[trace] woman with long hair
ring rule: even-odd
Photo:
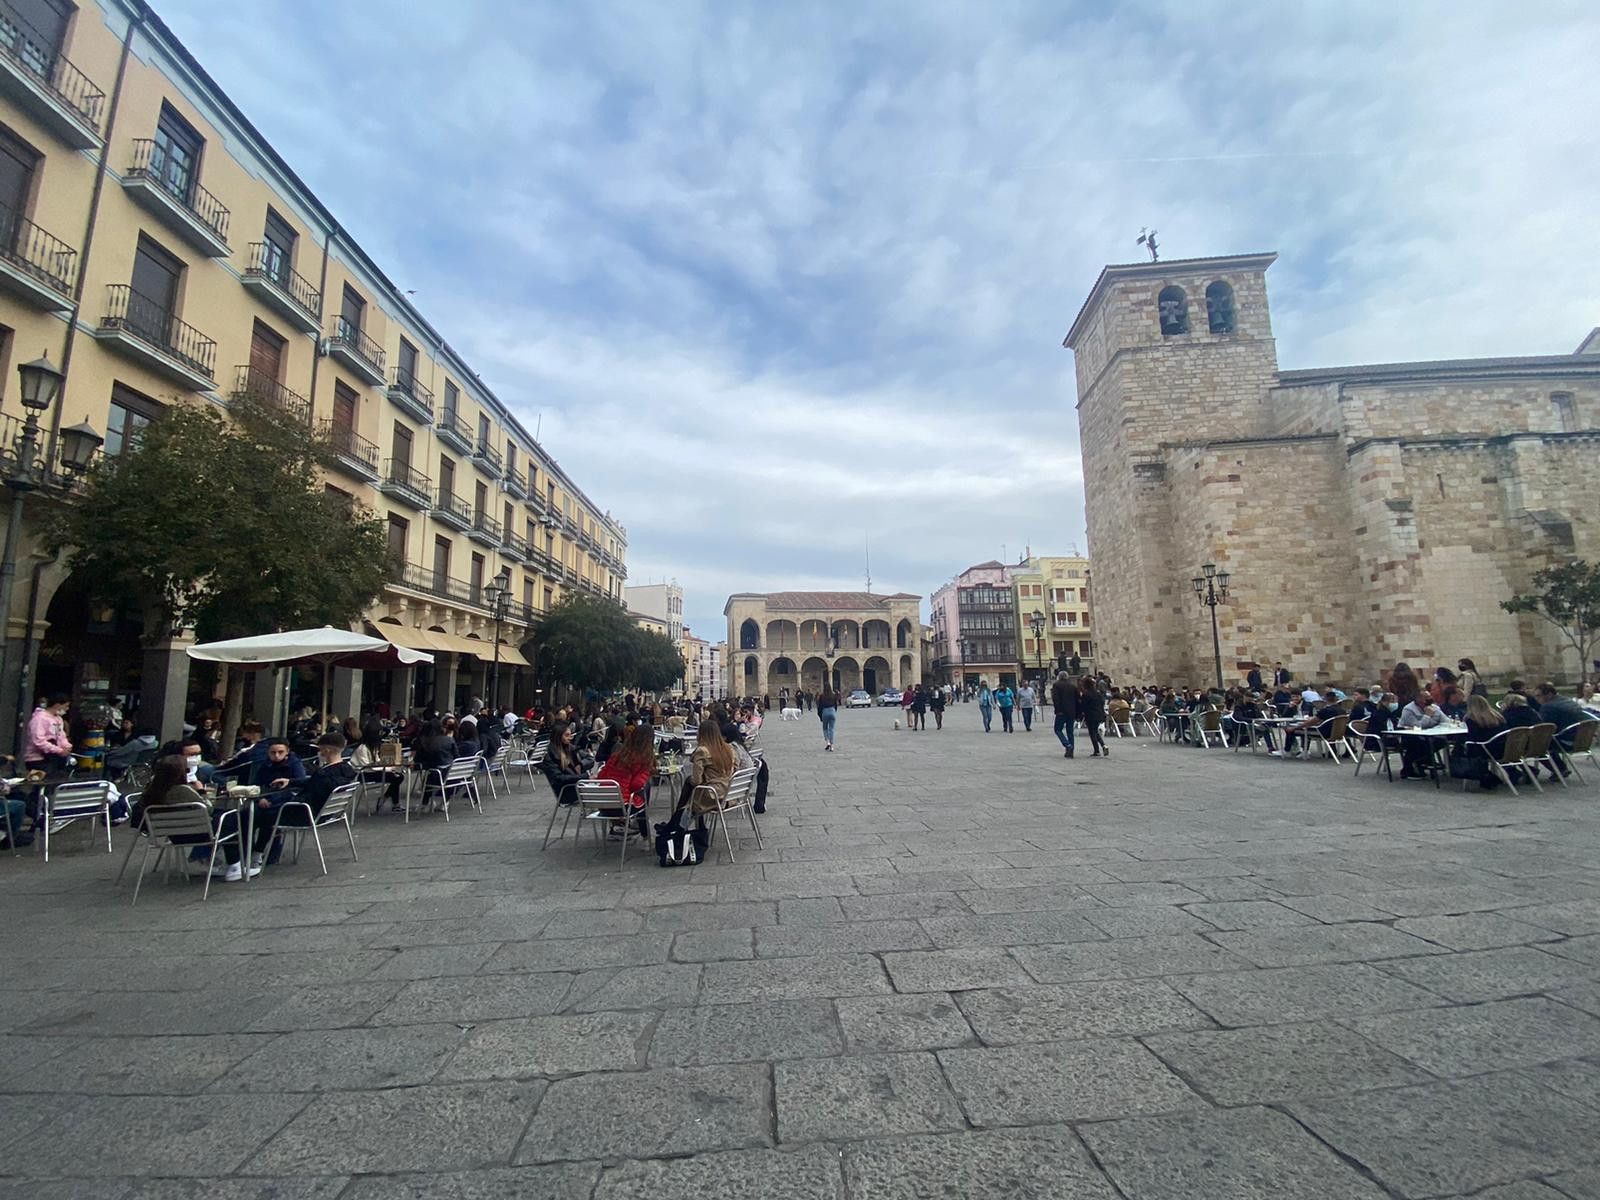
[[[648,836],[648,825],[645,813],[656,765],[653,730],[647,725],[637,724],[629,728],[619,747],[609,755],[596,778],[616,782],[630,810],[631,821],[641,836]]]
[[[198,803],[206,805],[213,828],[218,828],[223,820],[231,815],[237,829],[240,818],[237,808],[217,809],[188,782],[188,763],[183,755],[168,755],[157,760],[153,768],[151,782],[144,790],[131,815],[132,826],[136,829],[142,826],[146,814],[152,809]],[[231,883],[243,879],[240,838],[224,844],[221,848],[226,866],[220,871],[220,876]],[[175,844],[206,845],[208,840],[201,834],[173,838]],[[261,873],[261,867],[251,867],[251,878]],[[219,873],[217,865],[213,864],[213,874]]]
[[[1414,700],[1422,690],[1420,681],[1410,666],[1404,662],[1397,662],[1391,673],[1388,690],[1393,693],[1402,709]]]
[[[723,736],[719,723],[714,717],[709,717],[699,725],[697,745],[691,760],[690,786],[692,811],[698,814],[718,809],[726,797],[735,767],[735,757],[733,749]],[[702,787],[711,789],[712,795],[692,790]]]
[[[1478,748],[1476,744],[1487,742],[1506,727],[1505,717],[1491,705],[1485,695],[1469,695],[1466,704],[1467,745],[1466,750],[1467,774],[1463,777],[1477,779],[1481,790],[1493,790],[1499,786],[1500,780],[1488,764],[1488,751]]]
[[[825,751],[833,752],[837,711],[840,703],[839,693],[826,681],[816,699],[816,710],[820,719],[825,739]]]

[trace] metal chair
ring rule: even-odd
[[[358,781],[335,788],[329,795],[320,812],[314,812],[309,802],[298,800],[287,801],[277,809],[274,824],[274,836],[281,832],[294,833],[293,862],[297,863],[302,841],[306,832],[310,832],[317,850],[323,875],[329,874],[318,831],[320,827],[338,824],[344,824],[354,861],[358,861],[351,819],[351,810],[364,786]],[[304,824],[285,825],[284,816],[292,811],[304,813]]]
[[[622,795],[620,784],[615,780],[584,779],[576,783],[577,806],[585,810],[582,820],[594,822],[597,844],[600,840],[600,821],[609,824],[614,821],[621,821],[623,825],[620,865],[625,865],[627,845],[630,840],[629,820],[636,814]]]
[[[451,794],[460,792],[466,795],[470,805],[481,813],[482,807],[476,783],[476,775],[481,759],[477,756],[467,756],[454,759],[448,767],[437,767],[426,770],[423,775],[423,798],[427,797],[430,781],[437,781],[442,809],[447,823],[449,818]],[[408,789],[406,804],[406,820],[409,821],[410,797]]]
[[[222,821],[213,827],[210,808],[203,801],[185,804],[152,808],[144,811],[142,827],[147,839],[131,903],[136,905],[151,850],[158,850],[156,865],[158,870],[168,851],[172,851],[180,864],[195,845],[208,845],[207,872],[201,900],[207,899],[218,848],[230,842],[240,846],[242,863],[245,857],[239,823]],[[232,832],[220,832],[220,824],[232,824]]]
[[[513,748],[507,743],[502,743],[493,756],[483,759],[484,771],[491,790],[491,797],[498,801],[498,792],[494,781],[497,774],[506,785],[509,793],[512,789],[507,772],[507,768]]]
[[[727,815],[742,809],[746,813],[757,841],[758,849],[763,845],[753,808],[754,795],[759,767],[738,769],[731,777],[726,794],[720,798],[713,814],[713,824],[707,844],[713,844],[717,825],[722,828],[730,862],[736,861],[726,820]]]
[[[1541,723],[1528,728],[1528,739],[1519,764],[1525,771],[1539,792],[1544,792],[1537,770],[1541,765],[1548,766],[1551,772],[1562,784],[1564,788],[1570,788],[1561,772],[1552,751],[1552,744],[1558,728],[1552,723]]]
[[[566,785],[558,789],[551,780],[551,787],[556,798],[541,850],[547,849],[552,833],[556,817],[565,812],[561,837],[564,839],[574,810],[576,809],[577,787],[576,783]]]
[[[1467,743],[1467,748],[1476,748],[1484,751],[1490,771],[1509,788],[1513,796],[1519,795],[1509,773],[1509,768],[1520,764],[1525,754],[1528,741],[1529,727],[1507,727],[1482,742]],[[1465,791],[1467,780],[1463,778],[1461,790]]]
[[[49,861],[50,834],[75,821],[101,819],[105,822],[107,854],[113,853],[111,829],[112,824],[110,795],[111,785],[107,780],[61,783],[46,795],[42,808],[42,846],[44,861]]]
[[[1306,758],[1313,746],[1320,745],[1335,762],[1340,762],[1339,748],[1345,747],[1345,738],[1348,731],[1349,719],[1347,715],[1326,719],[1311,730],[1303,731]]]
[[[1210,709],[1194,715],[1192,722],[1194,734],[1201,748],[1209,748],[1213,740],[1220,746],[1226,744],[1222,732],[1221,714],[1216,709]]]
[[[1558,732],[1551,750],[1572,772],[1579,782],[1584,782],[1577,770],[1576,757],[1581,754],[1588,758],[1591,764],[1600,765],[1594,750],[1597,732],[1600,732],[1600,721],[1589,719],[1571,725]]]
[[[1392,747],[1382,735],[1368,733],[1369,723],[1365,718],[1347,723],[1345,744],[1355,763],[1355,776],[1359,776],[1361,768],[1369,758],[1374,759],[1377,767],[1382,768],[1393,782],[1392,765],[1389,759]]]

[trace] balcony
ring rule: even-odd
[[[399,586],[461,603],[479,603],[474,598],[474,590],[465,582],[453,579],[442,573],[433,571],[415,564],[405,564],[392,582]]]
[[[419,511],[426,512],[430,508],[433,490],[431,478],[412,466],[405,460],[390,458],[386,463],[377,489],[380,493],[395,499]]]
[[[387,392],[389,400],[405,413],[422,424],[431,424],[434,419],[434,394],[419,382],[412,372],[398,366],[394,370]]]
[[[454,494],[441,488],[437,494],[433,516],[440,522],[460,531],[470,530],[472,523],[472,514],[467,502]]]
[[[324,352],[365,382],[376,387],[384,386],[386,380],[385,351],[359,328],[349,323],[341,316],[335,320],[332,331],[324,344]]]
[[[134,161],[122,177],[122,184],[130,198],[165,223],[195,249],[210,257],[225,258],[232,254],[227,239],[230,211],[199,184],[192,166],[181,164],[169,154],[163,146],[151,139],[134,139]]]
[[[516,499],[525,499],[527,495],[527,481],[525,475],[514,469],[508,469],[503,480],[504,489],[508,495]]]
[[[962,613],[1013,613],[1015,609],[1015,604],[1010,598],[995,602],[977,602],[958,597],[958,611]]]
[[[264,407],[278,411],[292,419],[296,424],[309,424],[311,408],[307,400],[257,368],[246,364],[236,367],[235,384],[232,395],[234,400],[250,400]]]
[[[502,459],[499,451],[489,444],[481,442],[474,448],[472,456],[474,461],[485,473],[498,478],[502,473]]]
[[[249,245],[249,265],[241,278],[243,286],[302,333],[315,334],[321,326],[321,292],[309,281],[290,268],[278,248],[267,242],[257,242]]]
[[[331,418],[323,418],[318,421],[318,432],[327,442],[334,456],[334,464],[351,476],[369,482],[376,482],[380,477],[378,465],[379,456],[378,447],[358,434],[350,427],[335,423]]]
[[[215,343],[152,300],[132,290],[129,285],[109,285],[107,310],[94,334],[97,339],[191,391],[204,392],[214,388]]]
[[[474,440],[471,430],[456,410],[446,407],[438,416],[434,425],[435,431],[439,439],[463,455],[470,455],[474,447]]]
[[[32,306],[50,312],[69,312],[73,306],[72,292],[77,276],[77,251],[5,206],[0,206],[0,287]]]
[[[498,547],[502,539],[502,531],[499,521],[485,512],[475,513],[472,527],[469,531],[469,536],[475,541],[490,547]]]
[[[503,557],[513,562],[522,563],[527,561],[531,552],[531,548],[525,539],[515,534],[507,532],[501,544],[501,552]]]
[[[47,39],[8,4],[0,3],[0,90],[66,145],[75,149],[92,149],[101,146],[101,121],[106,102],[105,94],[55,48],[53,40]]]

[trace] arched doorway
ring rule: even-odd
[[[847,656],[834,660],[833,671],[836,688],[842,692],[846,699],[851,691],[862,687],[860,664],[853,658]]]
[[[910,655],[901,655],[900,660],[900,686],[908,689],[920,681],[920,672],[915,669],[913,660]]]
[[[799,675],[794,661],[787,657],[780,657],[773,660],[769,666],[766,692],[776,698],[784,688],[788,689],[791,695],[797,690]]]
[[[864,665],[862,687],[875,697],[892,684],[893,680],[888,661],[880,656],[874,656],[867,659]]]
[[[852,650],[860,648],[860,628],[854,620],[843,619],[834,622],[831,629],[834,647],[840,650]]]
[[[72,696],[74,715],[102,721],[109,701],[117,697],[125,711],[134,711],[140,696],[143,668],[143,618],[140,612],[92,599],[83,579],[76,572],[66,578],[56,590],[42,616],[48,626],[39,643],[36,668],[26,700],[29,711],[36,697],[60,694]],[[214,664],[191,674],[190,684],[204,697],[217,678]],[[21,590],[28,576],[20,573],[16,585]],[[14,653],[20,658],[20,645]]]
[[[865,621],[862,627],[862,644],[864,648],[873,649],[886,649],[890,647],[890,627],[886,621],[877,619]]]
[[[760,632],[759,627],[753,619],[747,619],[740,625],[739,650],[755,650],[760,648]]]
[[[898,650],[912,648],[912,640],[914,636],[913,624],[908,619],[903,619],[897,624],[895,646]]]
[[[799,649],[811,651],[825,651],[830,645],[828,624],[820,620],[813,619],[802,622],[799,631]]]
[[[759,666],[757,658],[753,655],[747,655],[743,661],[741,697],[753,697],[759,695]]]
[[[830,677],[828,665],[824,659],[819,657],[810,657],[803,662],[801,668],[801,687],[813,696],[820,692]]]
[[[766,648],[770,650],[793,650],[799,647],[798,631],[794,622],[780,619],[768,622],[766,633]]]

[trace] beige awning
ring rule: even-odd
[[[532,666],[521,652],[518,647],[502,642],[500,646],[499,659],[502,665],[521,666]],[[492,645],[488,651],[492,658],[493,652]]]
[[[402,624],[384,621],[368,622],[374,633],[394,645],[410,649],[432,652],[451,649],[439,643],[441,635],[433,632]]]

